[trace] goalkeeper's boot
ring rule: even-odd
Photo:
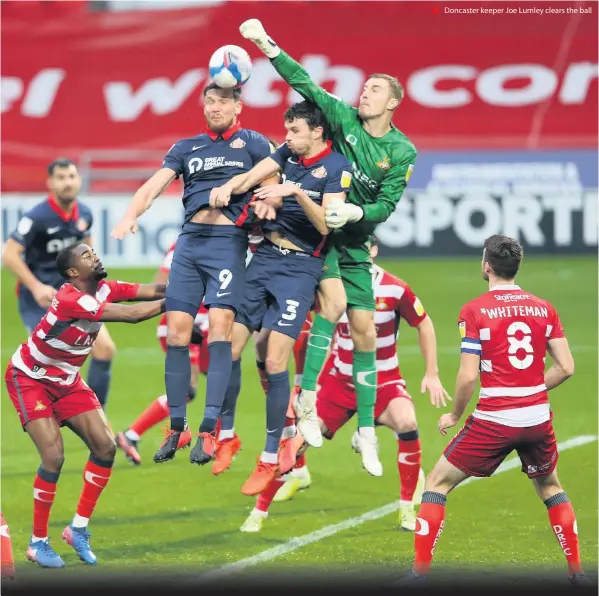
[[[378,456],[378,441],[373,427],[363,427],[354,433],[351,443],[353,449],[362,456],[362,463],[367,472],[373,476],[382,476],[383,472],[383,468]]]
[[[294,404],[294,408],[297,420],[296,423],[298,429],[307,444],[313,447],[320,447],[324,444],[316,410],[316,391],[308,390],[302,390],[299,397]]]
[[[198,432],[198,439],[195,445],[190,452],[190,462],[199,465],[204,465],[215,459],[216,455],[216,432]]]
[[[262,512],[254,508],[240,528],[240,532],[253,533],[261,532],[260,531],[264,522],[268,516],[268,512]]]
[[[165,439],[152,459],[156,463],[163,463],[174,459],[177,450],[190,446],[192,438],[191,432],[186,425],[184,431],[178,431],[165,429]]]

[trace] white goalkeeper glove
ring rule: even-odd
[[[336,199],[327,204],[325,211],[325,221],[328,227],[332,229],[342,228],[347,223],[356,222],[363,218],[364,213],[361,207],[350,203],[344,202],[339,199]]]
[[[256,44],[269,59],[274,59],[279,55],[280,49],[274,41],[267,34],[261,22],[257,19],[251,19],[244,22],[240,27],[240,31],[243,37],[250,40]]]

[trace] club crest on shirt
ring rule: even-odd
[[[386,310],[387,308],[387,303],[382,299],[378,299],[376,302],[376,310],[381,311]]]
[[[239,138],[237,138],[230,143],[230,147],[234,149],[240,149],[244,147],[245,147],[246,143],[243,139]]]
[[[377,166],[383,170],[387,171],[390,167],[390,159],[389,157],[385,157],[385,158],[378,162],[377,161]]]
[[[327,173],[327,171],[324,166],[321,166],[311,172],[312,176],[319,179],[326,177]]]
[[[79,231],[83,232],[87,230],[89,226],[87,221],[83,218],[82,218],[77,221],[77,222],[76,226]]]

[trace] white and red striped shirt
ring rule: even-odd
[[[566,337],[557,312],[550,303],[524,291],[518,285],[499,285],[465,305],[461,310],[458,323],[461,339],[461,352],[480,356],[480,386],[479,399],[473,417],[512,427],[525,427],[538,425],[550,419],[550,407],[544,377],[547,344],[550,339]]]
[[[376,345],[377,386],[400,381],[404,384],[400,371],[397,347],[400,320],[404,318],[411,327],[418,326],[427,316],[422,304],[407,283],[375,265],[374,268],[373,285],[376,309],[374,316],[377,336]],[[352,384],[354,344],[351,338],[348,317],[344,314],[337,327],[334,339],[334,347],[328,365],[333,365],[337,375],[348,383]]]
[[[208,311],[202,302],[195,319],[195,324],[199,326],[204,334],[207,336],[208,330]],[[160,267],[160,272],[169,273],[172,265],[173,257],[176,245],[176,243],[169,248],[164,257],[163,262]],[[167,335],[167,316],[164,312],[159,321],[157,331],[157,336],[161,342],[165,342]]]
[[[139,284],[100,280],[95,296],[84,293],[67,282],[57,292],[48,311],[34,329],[26,342],[20,345],[12,358],[12,366],[33,378],[54,382],[64,385],[71,385],[77,379],[79,372],[91,350],[102,324],[99,319],[108,303],[135,300],[138,293]]]

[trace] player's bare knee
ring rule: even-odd
[[[376,330],[373,324],[363,329],[352,331],[352,339],[356,350],[361,352],[374,351],[376,348]]]
[[[216,341],[232,341],[232,333],[235,314],[232,310],[217,308],[211,308],[209,312],[209,335],[208,339],[209,343]]]
[[[91,454],[97,459],[106,462],[111,462],[115,459],[117,448],[115,441],[112,437],[107,437],[95,440],[90,443],[91,447]]]
[[[320,293],[320,315],[328,321],[331,322],[337,322],[345,312],[347,307],[347,303],[344,295],[340,296],[324,296]]]
[[[65,460],[63,447],[59,446],[53,446],[52,448],[47,448],[41,456],[42,462],[42,466],[47,472],[59,474],[63,466]]]
[[[174,325],[167,328],[167,333],[166,342],[168,346],[175,346],[180,347],[189,345],[191,340],[191,327],[188,329],[181,325],[175,326]]]
[[[288,363],[289,357],[285,357],[285,354],[280,353],[278,354],[268,354],[265,363],[266,372],[271,375],[280,373],[286,371]]]
[[[117,350],[116,345],[113,340],[109,337],[103,337],[100,342],[100,337],[98,337],[98,342],[97,340],[92,349],[91,354],[92,358],[99,360],[108,361],[114,359]]]

